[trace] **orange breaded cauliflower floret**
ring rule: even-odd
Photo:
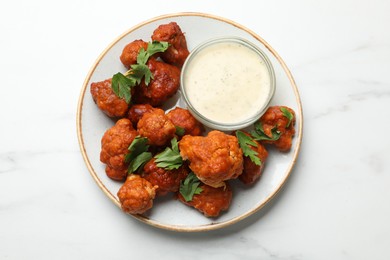
[[[139,39],[140,40],[135,40],[125,46],[120,57],[120,59],[122,63],[125,67],[129,69],[131,65],[136,64],[137,62],[137,58],[138,54],[142,47],[145,51],[146,49],[147,51],[148,43],[144,41]]]
[[[244,159],[244,168],[243,173],[239,176],[239,180],[243,182],[245,184],[252,184],[256,182],[260,177],[264,168],[266,160],[268,157],[268,152],[265,148],[261,143],[254,140],[251,140],[257,145],[256,147],[251,145],[249,145],[250,149],[251,149],[257,153],[257,155],[256,155],[260,160],[261,164],[260,165],[256,165],[250,158],[250,157],[245,156]],[[249,136],[249,134],[245,132],[243,133]]]
[[[144,79],[139,86],[138,84],[134,89],[134,103],[141,104],[149,104],[153,106],[160,106],[164,104],[164,102],[176,94],[180,86],[180,69],[174,66],[164,62],[157,60],[153,58],[150,58],[147,63],[147,65],[153,75],[153,79],[146,86]]]
[[[203,135],[201,134],[205,131],[203,124],[202,124],[197,120],[195,118],[187,109],[179,108],[181,107],[177,107],[167,113],[167,117],[171,120],[174,125],[183,128],[185,132],[183,133],[189,135],[196,136]]]
[[[174,136],[176,131],[175,127],[165,114],[164,110],[156,108],[149,112],[146,112],[138,122],[137,127],[138,133],[142,136],[148,138],[150,145],[158,146],[162,146],[168,143]]]
[[[261,141],[264,143],[271,144],[275,146],[279,151],[285,152],[291,149],[292,143],[292,139],[295,134],[295,129],[294,127],[296,120],[295,112],[291,108],[284,106],[270,106],[267,110],[261,117],[259,120],[262,124],[264,131],[264,133],[270,137],[272,136],[272,130],[275,126],[280,134],[279,140],[273,141]],[[282,111],[284,109],[291,113],[292,117],[291,121],[284,115]]]
[[[206,137],[200,136],[193,136],[187,135],[183,137],[179,143],[180,154],[184,160],[189,160],[189,167],[202,182],[213,187],[220,187],[224,185],[224,181],[237,178],[243,172],[243,153],[239,145],[236,137],[216,130],[210,132]]]
[[[158,186],[156,191],[158,196],[167,194],[169,192],[177,192],[179,189],[181,181],[185,179],[190,171],[187,165],[185,164],[178,168],[179,169],[168,170],[158,167],[156,163],[154,158],[144,165],[143,171],[141,176],[147,180],[154,185]]]
[[[192,198],[192,200],[187,202],[182,195],[178,193],[178,199],[187,205],[191,206],[201,212],[207,217],[215,217],[219,216],[220,212],[228,209],[230,205],[232,198],[232,191],[229,184],[225,183],[224,187],[214,188],[210,186],[203,184],[199,186],[202,190],[199,194],[195,194]]]
[[[101,148],[100,158],[101,162],[106,163],[106,172],[107,176],[114,180],[123,181],[126,179],[128,165],[125,161],[125,157],[128,152],[128,148],[138,134],[136,130],[133,129],[131,122],[127,119],[119,119],[115,125],[106,131],[102,138],[101,143]]]
[[[136,127],[138,123],[138,122],[146,112],[150,112],[156,109],[149,104],[135,104],[131,106],[128,112],[127,118],[132,122],[134,127]]]
[[[169,22],[171,23],[161,25],[153,32],[152,39],[154,41],[165,41],[170,43],[169,48],[165,52],[161,54],[162,59],[166,62],[175,66],[182,67],[189,53],[185,36],[178,24],[175,22]]]
[[[103,111],[104,113],[110,117],[124,117],[128,110],[128,105],[125,100],[120,98],[116,96],[111,87],[111,78],[100,82],[91,83],[90,90],[92,97],[94,101],[97,105],[99,109]]]
[[[138,175],[132,174],[127,178],[125,183],[122,185],[117,194],[123,211],[130,214],[141,214],[152,208],[154,199],[156,194],[155,189],[156,191],[157,186],[154,186],[149,182]]]

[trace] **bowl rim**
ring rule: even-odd
[[[181,70],[180,81],[180,88],[182,96],[188,108],[195,118],[196,118],[205,125],[216,130],[227,131],[237,130],[242,129],[252,124],[265,113],[274,95],[276,87],[276,79],[273,66],[268,56],[261,48],[250,41],[241,37],[235,36],[222,36],[218,37],[214,37],[200,43],[192,50],[184,63]],[[196,56],[200,52],[204,49],[215,44],[227,43],[232,42],[240,44],[250,49],[258,55],[264,63],[268,72],[270,80],[270,90],[266,100],[262,106],[257,110],[255,114],[239,122],[233,123],[222,123],[208,118],[201,114],[192,104],[185,88],[185,76],[187,68],[191,65],[191,63]]]

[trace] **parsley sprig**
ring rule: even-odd
[[[254,151],[250,146],[256,147],[258,146],[256,142],[249,136],[244,133],[245,132],[240,131],[236,131],[236,136],[238,139],[239,144],[241,148],[243,151],[244,156],[245,156],[249,157],[252,162],[259,166],[262,164],[262,163],[259,157],[258,156],[258,152]]]
[[[179,126],[175,126],[176,129],[175,134],[179,136],[184,136],[185,132],[185,129]]]
[[[125,162],[129,164],[128,169],[128,173],[135,173],[137,172],[139,168],[143,168],[141,167],[152,158],[152,153],[148,152],[149,145],[147,144],[149,140],[145,137],[137,136],[133,141],[128,148],[129,152],[125,157]]]
[[[113,91],[119,98],[123,98],[129,104],[131,101],[131,91],[132,87],[140,84],[144,77],[145,84],[148,85],[153,77],[152,73],[146,64],[149,58],[155,54],[159,52],[164,52],[169,46],[169,42],[164,42],[155,41],[151,42],[148,42],[148,46],[147,49],[141,48],[137,56],[137,64],[130,65],[130,70],[123,74],[119,72],[112,76],[112,87]]]
[[[280,107],[280,111],[284,114],[282,115],[285,116],[288,120],[288,122],[286,126],[287,129],[290,125],[292,121],[294,116],[293,115],[286,107]]]
[[[178,169],[183,164],[183,160],[180,154],[178,146],[178,142],[176,138],[176,137],[171,140],[171,147],[167,147],[164,151],[160,153],[155,156],[156,160],[155,161],[157,166],[164,169],[169,170]]]
[[[193,172],[190,172],[187,176],[185,180],[181,182],[180,188],[179,191],[180,193],[187,202],[190,201],[192,201],[194,195],[196,194],[200,194],[203,190],[199,186],[201,182]]]
[[[276,141],[280,138],[281,134],[281,132],[277,130],[277,126],[273,127],[271,130],[271,134],[272,136],[270,137],[266,134],[265,133],[261,122],[259,121],[254,124],[254,128],[250,133],[254,140],[259,141],[265,140],[266,141]]]
[[[121,73],[119,72],[113,76],[112,78],[112,82],[111,86],[114,93],[120,98],[125,99],[126,103],[130,104],[131,98],[131,88],[136,85],[135,79],[127,77]]]

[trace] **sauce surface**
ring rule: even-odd
[[[262,57],[256,52],[250,48],[237,42],[217,42],[205,47],[193,56],[187,65],[186,72],[183,79],[186,93],[189,101],[195,110],[208,119],[219,123],[228,124],[233,124],[242,122],[255,116],[267,104],[271,89],[271,81],[268,69]]]

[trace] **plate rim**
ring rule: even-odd
[[[299,119],[296,131],[297,140],[292,159],[286,171],[286,175],[277,186],[262,203],[255,205],[255,207],[245,213],[224,222],[195,226],[187,226],[164,224],[141,215],[127,214],[138,220],[155,227],[168,230],[180,232],[193,232],[208,231],[226,227],[236,223],[252,215],[260,210],[274,198],[280,191],[288,179],[295,165],[301,148],[303,129],[303,117],[302,104],[296,83],[291,72],[283,60],[279,55],[264,39],[248,28],[236,22],[226,18],[212,14],[199,12],[179,12],[156,16],[139,23],[130,28],[120,35],[109,44],[98,57],[90,69],[84,81],[81,89],[77,106],[76,124],[77,128],[77,135],[81,154],[89,172],[99,187],[105,194],[116,206],[120,208],[120,203],[117,199],[106,187],[97,175],[90,161],[85,148],[82,130],[82,113],[83,103],[87,88],[91,77],[99,63],[111,48],[124,37],[133,31],[148,24],[159,20],[176,17],[189,16],[203,17],[224,22],[234,26],[248,33],[264,45],[272,54],[280,64],[286,74],[293,89],[298,108]]]

